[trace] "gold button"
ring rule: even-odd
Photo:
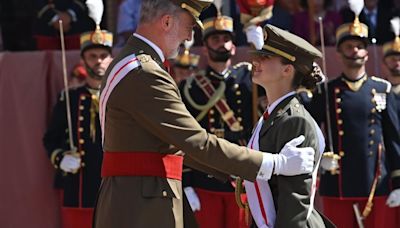
[[[340,130],[339,133],[340,136],[343,136],[344,135],[344,131],[342,130]]]
[[[239,117],[236,119],[240,122],[242,122],[242,118],[240,117]]]
[[[92,101],[93,100],[94,100],[98,98],[98,96],[93,94],[91,96]]]
[[[83,150],[79,153],[83,156],[85,155],[85,151]]]
[[[163,197],[167,197],[167,192],[164,190],[162,193]]]
[[[341,98],[336,98],[336,102],[339,103],[341,102]]]
[[[81,95],[80,99],[83,100],[85,100],[87,98],[83,95]]]
[[[343,124],[343,120],[342,119],[338,119],[337,122],[338,125],[342,125]]]
[[[371,128],[370,133],[372,136],[375,132],[375,130],[373,129],[372,130]]]
[[[371,140],[369,143],[369,145],[373,145],[374,144],[374,140]]]
[[[244,128],[243,126],[240,126],[239,130],[240,129],[241,132]]]
[[[239,95],[237,96],[241,95],[241,91],[237,90],[239,91],[236,91],[236,95]]]
[[[85,167],[85,163],[83,161],[81,164],[81,167]]]
[[[82,144],[84,144],[84,139],[79,139],[79,143]]]
[[[84,106],[82,105],[80,105],[79,108],[80,110],[84,110]]]
[[[210,132],[212,133],[215,132],[215,128],[211,127],[213,128],[210,128]]]
[[[373,151],[369,151],[369,156],[373,156]]]
[[[371,113],[375,113],[376,111],[375,107],[374,109],[373,107],[371,110]]]
[[[338,88],[336,88],[335,91],[336,94],[340,93],[340,89]]]
[[[237,109],[237,112],[240,113],[243,111],[241,109]]]
[[[79,130],[79,132],[83,132],[84,130],[84,128],[80,127]]]
[[[237,104],[241,104],[243,102],[241,100],[237,100]]]
[[[82,121],[84,120],[84,117],[83,116],[79,116],[79,120]]]
[[[339,153],[340,157],[343,157],[345,155],[344,151],[340,151]]]
[[[212,109],[211,108],[209,112],[211,115],[214,114],[214,110]]]
[[[233,88],[234,87],[236,89],[240,88],[239,87],[239,84],[234,84]]]
[[[214,118],[210,118],[209,122],[212,123],[216,122],[215,121],[215,119]]]
[[[376,89],[372,89],[371,91],[373,95],[374,94],[376,93]]]
[[[339,114],[343,111],[341,110],[343,109],[339,108],[337,109],[336,110],[337,114]]]

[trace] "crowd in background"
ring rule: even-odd
[[[0,50],[17,51],[52,49],[60,49],[57,45],[49,46],[47,37],[59,37],[58,19],[63,19],[65,28],[66,40],[73,39],[71,46],[67,44],[67,49],[79,49],[77,40],[80,33],[94,29],[94,24],[88,16],[84,6],[85,0],[75,1],[57,0],[53,2],[54,8],[48,7],[49,1],[45,0],[30,1],[24,0],[22,1],[1,1],[0,6],[0,31],[2,35],[0,41]],[[320,45],[319,23],[317,18],[321,17],[324,25],[325,45],[335,46],[335,29],[343,23],[351,22],[355,17],[348,8],[346,0],[276,0],[273,11],[273,17],[266,22],[291,32],[304,38],[314,45]],[[112,3],[104,1],[105,11],[101,25],[103,29],[113,31],[116,36],[114,42],[117,47],[122,45],[127,38],[135,29],[139,19],[140,0],[119,0]],[[360,16],[360,21],[368,25],[370,38],[376,38],[377,44],[380,45],[394,38],[394,36],[390,28],[389,20],[400,13],[400,0],[365,0],[365,6]],[[248,45],[243,31],[243,27],[240,22],[240,13],[236,0],[223,0],[222,14],[232,17],[234,21],[235,42],[237,46]],[[197,31],[195,37],[195,46],[201,45],[201,32]],[[201,16],[207,18],[207,10]]]

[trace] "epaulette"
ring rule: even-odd
[[[392,86],[390,82],[386,80],[375,76],[371,76],[371,79],[375,81],[381,82],[385,84],[386,84],[387,88],[386,86],[386,93],[388,93],[392,90],[391,89]]]
[[[301,87],[297,89],[296,92],[297,94],[304,93],[302,92],[306,93],[308,98],[313,98],[313,94],[311,90],[303,87]]]
[[[252,69],[252,64],[248,62],[240,62],[236,64],[233,66],[233,69],[236,69],[244,66],[247,67],[247,68],[250,72]]]

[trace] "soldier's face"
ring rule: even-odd
[[[368,52],[365,45],[361,40],[354,39],[350,39],[341,43],[338,49],[338,51],[340,58],[345,66],[345,67],[352,68],[358,68],[364,66],[366,62],[368,59]]]
[[[288,64],[282,64],[281,57],[275,56],[253,56],[252,61],[253,68],[252,77],[253,82],[265,88],[278,85],[278,83],[284,82],[286,77],[284,76],[289,75],[287,71]]]
[[[167,52],[166,54],[168,58],[175,58],[178,54],[180,45],[187,41],[191,41],[193,36],[193,29],[195,25],[195,21],[191,14],[184,10],[176,14],[178,15],[173,16],[169,22],[170,24],[166,29],[166,34],[165,39]]]
[[[384,63],[390,71],[392,76],[400,76],[400,54],[396,54],[398,55],[390,55],[386,57],[385,56]]]
[[[103,48],[93,48],[86,50],[83,54],[83,60],[88,70],[93,72],[88,72],[89,74],[94,73],[96,76],[103,77],[112,59],[111,55],[109,51]]]

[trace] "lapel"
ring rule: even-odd
[[[286,98],[278,104],[269,116],[267,121],[263,123],[263,125],[260,131],[260,133],[259,137],[261,138],[274,124],[290,107],[290,103],[296,102],[294,103],[299,103],[297,99],[296,100],[295,95],[293,95]]]

